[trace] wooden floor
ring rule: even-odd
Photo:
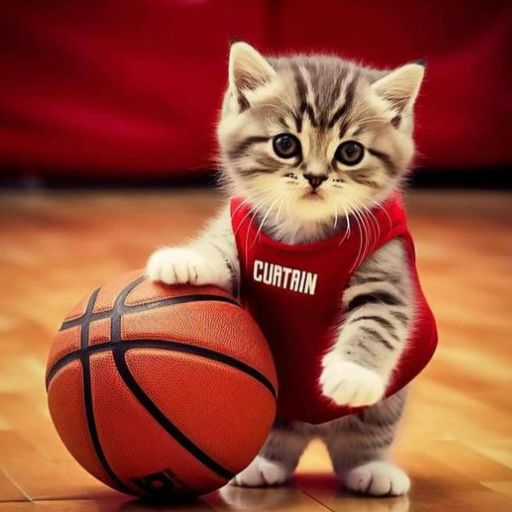
[[[395,456],[413,477],[411,496],[398,499],[364,499],[351,496],[341,490],[331,473],[324,447],[314,442],[302,460],[292,487],[262,490],[227,488],[186,507],[161,507],[157,510],[218,511],[228,510],[381,512],[458,511],[512,512],[512,281],[512,194],[455,192],[417,192],[409,195],[411,225],[416,239],[420,271],[425,290],[438,319],[441,345],[432,364],[416,381]],[[150,251],[164,243],[181,243],[198,228],[219,204],[219,196],[207,191],[168,191],[156,192],[60,192],[0,193],[0,511],[146,511],[154,508],[110,490],[86,474],[67,453],[53,429],[46,406],[43,378],[48,347],[64,313],[86,292],[116,274],[143,265]]]

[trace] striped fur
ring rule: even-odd
[[[342,354],[345,359],[376,371],[387,382],[405,346],[414,313],[414,308],[411,278],[407,269],[406,253],[401,240],[393,240],[376,252],[360,266],[343,295],[343,302],[346,314],[334,352]]]
[[[294,244],[320,240],[351,226],[369,229],[368,211],[389,197],[401,184],[413,156],[412,109],[424,70],[417,64],[406,65],[392,72],[375,70],[332,56],[301,56],[265,58],[245,43],[235,43],[230,54],[229,81],[218,125],[222,178],[229,194],[243,196],[267,234],[279,241]],[[407,492],[409,481],[405,474],[386,459],[386,452],[392,442],[405,400],[405,390],[383,401],[384,390],[406,345],[414,314],[412,283],[402,242],[396,239],[378,250],[359,266],[341,298],[346,313],[340,323],[334,344],[323,360],[323,370],[319,383],[325,396],[341,405],[368,406],[362,413],[317,426],[277,421],[259,456],[233,482],[240,485],[282,484],[290,476],[310,438],[318,436],[325,441],[335,469],[350,489],[361,493],[398,495]],[[170,283],[213,284],[235,291],[239,285],[239,263],[227,206],[195,240],[185,247],[160,249],[150,258],[146,272],[151,278]],[[352,166],[339,162],[335,157],[337,146],[348,140],[358,141],[366,149],[360,162]],[[280,158],[273,150],[272,138],[285,132],[299,138],[302,151],[287,158]],[[325,178],[314,194],[306,176],[311,174]]]

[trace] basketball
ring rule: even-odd
[[[106,484],[122,492],[145,497],[164,498],[195,496],[219,488],[250,463],[262,446],[274,420],[277,388],[275,370],[270,351],[258,326],[230,294],[213,286],[194,287],[186,286],[172,287],[149,281],[137,271],[111,281],[84,298],[67,316],[56,336],[49,355],[46,376],[49,410],[59,436],[75,459],[91,474]]]

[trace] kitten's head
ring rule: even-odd
[[[231,49],[229,65],[229,84],[225,96],[218,130],[225,181],[230,185],[232,193],[243,195],[254,208],[260,207],[262,212],[283,210],[283,214],[303,223],[327,223],[337,216],[373,206],[390,196],[399,185],[409,166],[414,150],[412,134],[412,110],[425,70],[420,64],[408,64],[393,71],[381,71],[368,68],[331,56],[302,56],[266,58],[246,43],[235,43]]]

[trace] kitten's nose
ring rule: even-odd
[[[308,181],[313,189],[313,190],[317,188],[327,179],[327,175],[320,175],[308,173],[305,173],[304,176]]]

